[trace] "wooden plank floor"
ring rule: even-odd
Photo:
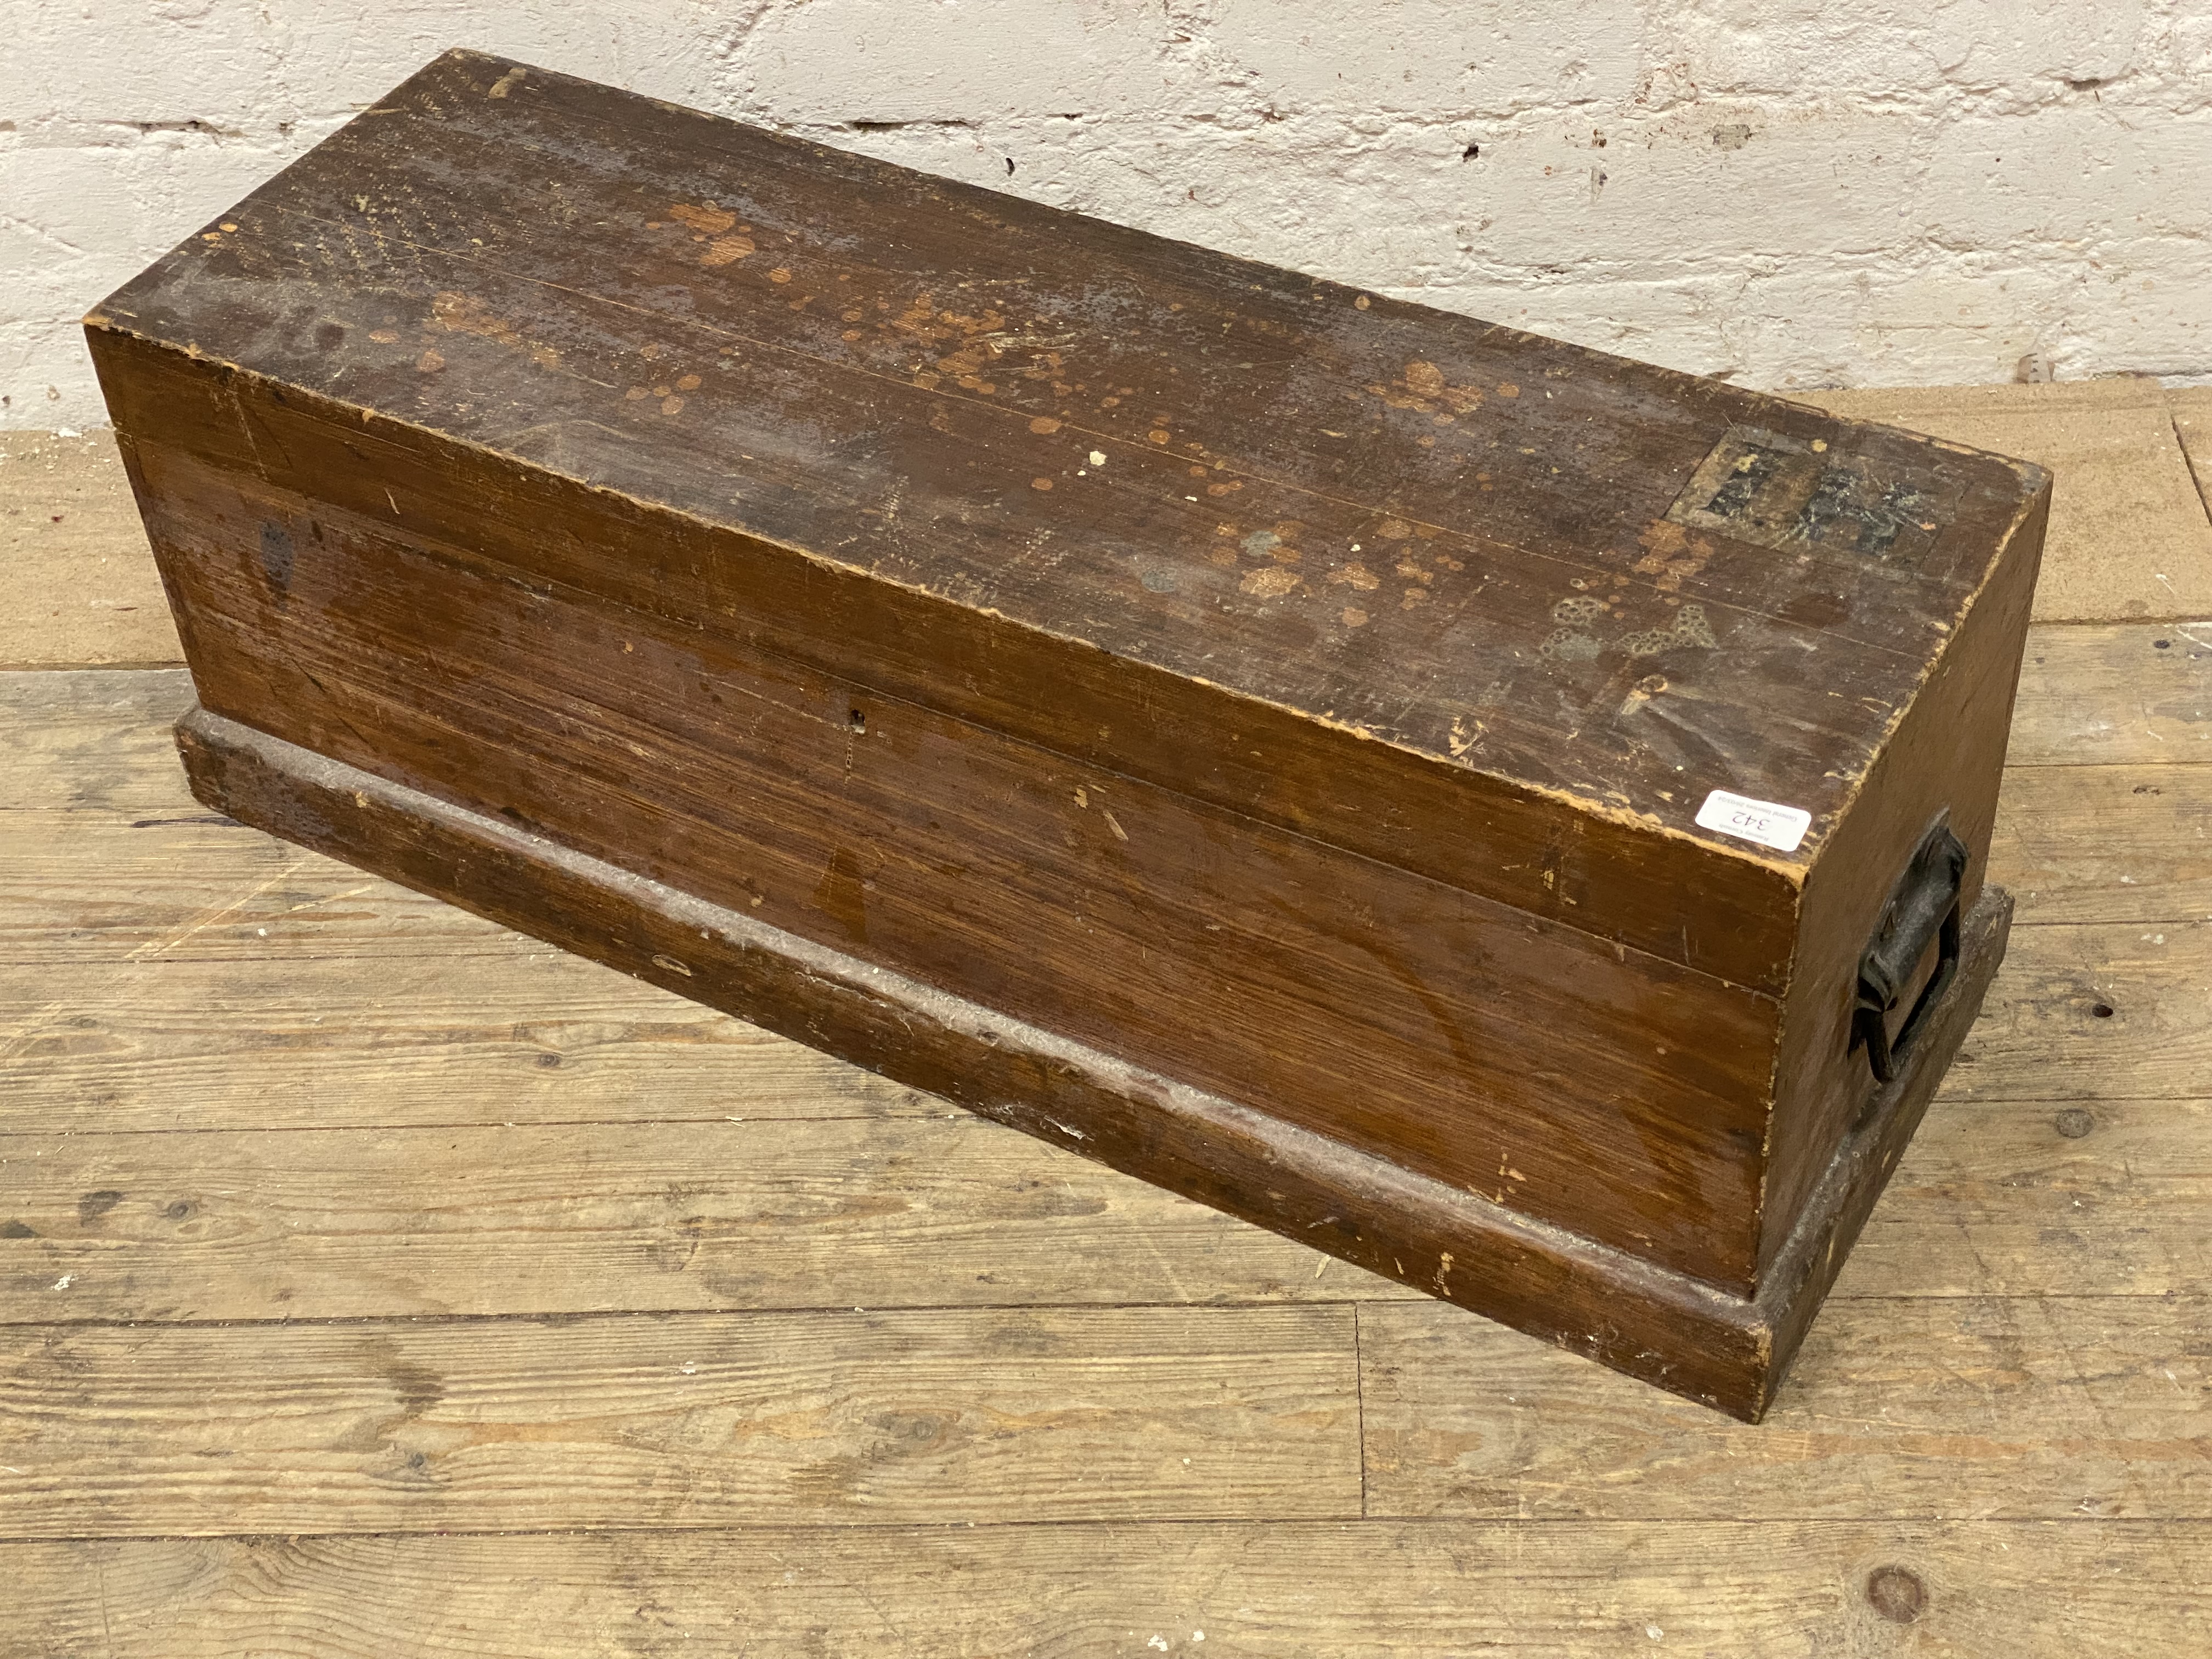
[[[0,672],[0,1659],[52,1656],[1124,1655],[2177,1656],[2212,1654],[2212,624],[2116,622],[2039,626],[2024,678],[1992,872],[2021,896],[2012,951],[1983,1017],[1764,1426],[1747,1428],[884,1081],[213,817],[185,796],[166,729],[191,693],[175,670]]]

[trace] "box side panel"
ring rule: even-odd
[[[556,581],[686,627],[702,626],[896,696],[1137,777],[1731,981],[1778,994],[1786,984],[1796,928],[1796,879],[1745,849],[1657,834],[1635,813],[1604,811],[1376,740],[1325,717],[1232,695],[1200,672],[1182,675],[839,566],[565,477],[558,442],[537,463],[493,453],[185,356],[112,327],[94,326],[92,344],[118,427],[398,529],[431,538],[490,567]],[[1600,698],[1591,720],[1700,724],[1635,688],[1632,676]],[[1736,753],[1705,746],[1715,765]]]
[[[475,567],[425,540],[134,439],[156,550],[182,603],[200,696],[211,710],[1042,1026],[1680,1271],[1738,1291],[1750,1284],[1756,1157],[1778,1011],[1771,999],[923,708],[720,635]]]
[[[1781,1251],[1808,1198],[1877,1087],[1865,1050],[1851,1051],[1850,1033],[1858,965],[1894,884],[1939,812],[1969,850],[1960,912],[1971,911],[1983,881],[2049,503],[2048,485],[2031,500],[1992,559],[1991,574],[1860,787],[1841,827],[1824,848],[1806,884],[1799,963],[1785,1004],[1760,1231],[1762,1268]],[[1921,978],[1932,968],[1932,951],[1923,960]]]

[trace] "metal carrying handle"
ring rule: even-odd
[[[1960,951],[1960,896],[1970,853],[1941,818],[1923,837],[1888,898],[1859,965],[1850,1048],[1865,1046],[1875,1079],[1889,1083],[1955,975]],[[1939,962],[1893,1042],[1887,1036],[1887,1019],[1932,936],[1939,940]]]

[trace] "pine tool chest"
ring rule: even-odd
[[[1966,1030],[2003,949],[2010,902],[1983,874],[2050,487],[2029,465],[1263,265],[514,64],[461,51],[443,57],[112,295],[86,326],[198,688],[179,737],[195,791],[210,806],[798,1039],[1731,1413],[1759,1416]]]

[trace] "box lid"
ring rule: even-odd
[[[544,536],[548,572],[622,599],[759,629],[854,677],[1540,911],[1583,903],[1578,922],[1732,978],[1773,984],[1787,943],[1762,923],[1750,943],[1671,945],[1662,902],[1647,922],[1560,896],[1556,871],[1505,869],[1499,817],[1574,808],[1595,827],[1587,857],[1760,895],[1741,905],[1778,919],[1931,666],[2048,489],[2037,468],[1200,248],[495,58],[458,51],[441,58],[110,298],[88,326],[301,394],[313,409],[507,467],[520,460],[651,520],[685,523],[808,573],[771,591],[763,563],[630,551],[586,570]],[[1713,792],[1784,809],[1764,830],[1718,822]],[[859,580],[911,605],[839,623]],[[362,471],[332,498],[413,511]]]

